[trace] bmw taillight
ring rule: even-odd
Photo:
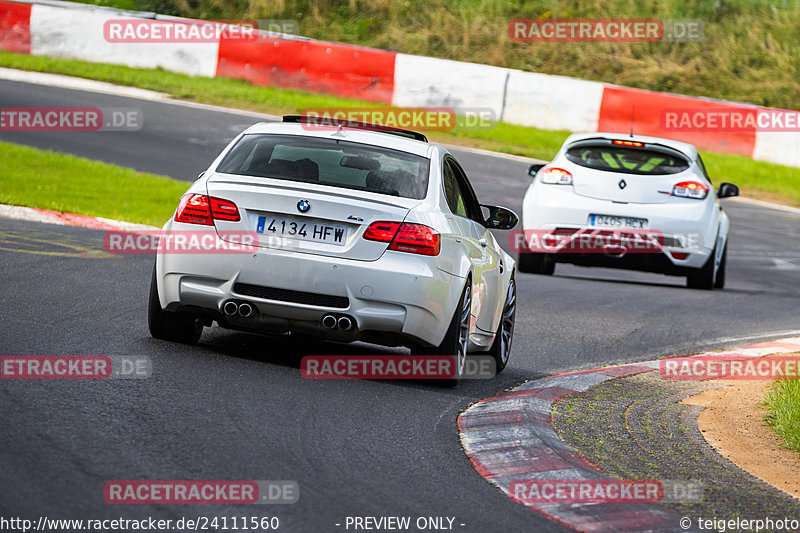
[[[238,208],[234,202],[214,197],[209,197],[210,200],[212,217],[216,220],[220,220],[234,222],[240,222],[240,216]]]
[[[363,236],[364,239],[377,241],[380,242],[391,242],[402,224],[398,222],[386,222],[382,221],[380,222],[375,222],[369,225]]]
[[[556,184],[571,185],[573,182],[573,178],[571,173],[563,169],[554,167],[544,169],[537,174],[539,176],[542,183],[551,184]]]
[[[370,224],[363,235],[364,239],[382,242],[390,242],[390,250],[433,256],[439,255],[440,249],[440,234],[431,228],[421,224],[380,221]]]
[[[679,197],[684,197],[698,199],[705,199],[707,196],[709,191],[709,187],[701,182],[691,181],[685,181],[674,185],[671,195]]]
[[[206,225],[213,225],[214,219],[235,222],[241,221],[238,208],[234,202],[227,200],[200,194],[187,194],[182,197],[175,215],[175,221],[177,222]]]

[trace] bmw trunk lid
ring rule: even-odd
[[[403,221],[410,209],[419,204],[420,200],[330,186],[259,177],[214,173],[206,182],[208,195],[232,201],[238,207],[241,218],[239,222],[215,220],[214,224],[221,239],[229,240],[225,232],[255,232],[259,248],[288,251],[368,261],[377,260],[388,247],[389,243],[363,239],[364,232],[370,223],[377,221]]]

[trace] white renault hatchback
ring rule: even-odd
[[[429,143],[423,134],[350,122],[319,126],[308,123],[308,118],[284,117],[283,123],[260,123],[249,128],[233,140],[183,196],[173,217],[164,225],[161,238],[186,231],[203,232],[223,241],[251,234],[255,246],[247,253],[173,253],[170,249],[157,255],[150,292],[149,329],[155,338],[193,343],[199,339],[203,328],[216,321],[220,326],[244,331],[305,334],[338,341],[366,341],[384,345],[410,347],[415,354],[454,355],[459,378],[468,352],[488,352],[496,358],[498,371],[508,364],[516,310],[515,260],[500,247],[489,229],[513,229],[519,218],[503,207],[480,205],[462,167],[445,148]]]
[[[688,287],[707,289],[724,288],[729,220],[717,199],[739,195],[738,187],[725,182],[715,191],[697,149],[690,144],[661,138],[605,133],[583,133],[569,136],[554,159],[546,165],[532,165],[528,172],[534,179],[523,200],[522,223],[523,231],[513,234],[515,248],[519,251],[518,268],[521,272],[552,274],[558,261],[577,265],[633,269],[686,277]]]

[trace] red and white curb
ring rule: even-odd
[[[475,403],[459,415],[458,424],[462,446],[478,473],[509,496],[509,486],[515,480],[552,479],[596,480],[613,478],[589,462],[563,441],[556,432],[551,417],[552,406],[566,396],[579,393],[611,379],[648,372],[659,368],[659,360],[619,365],[587,370],[561,373],[528,382]],[[685,531],[679,525],[680,515],[662,504],[640,503],[530,503],[525,505],[553,520],[581,532],[652,532]],[[701,353],[693,357],[731,356],[758,357],[800,350],[800,336],[760,343],[733,350]]]
[[[50,210],[0,204],[0,217],[10,218],[50,224],[86,227],[93,229],[112,231],[110,230],[136,231],[159,230],[160,228],[152,226],[121,221],[111,219]]]

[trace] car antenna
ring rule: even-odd
[[[634,136],[634,124],[635,110],[635,106],[632,106],[632,111],[630,127],[630,137],[633,138]]]

